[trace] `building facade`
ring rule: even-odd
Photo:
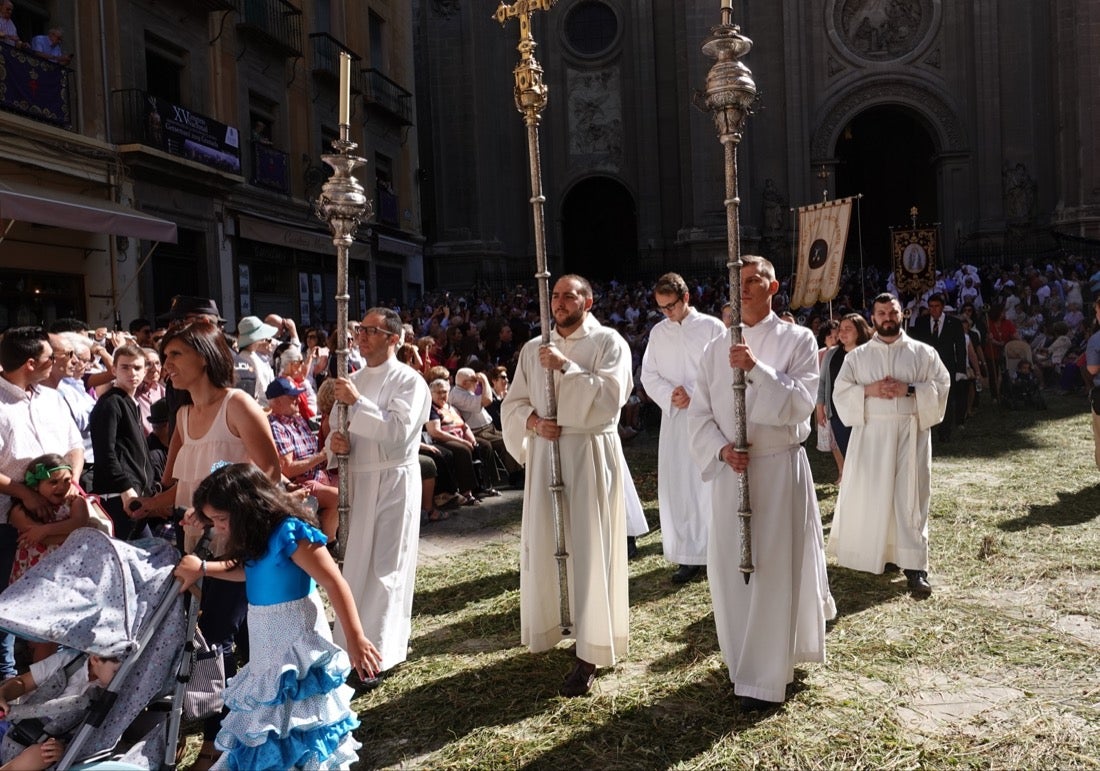
[[[890,257],[889,227],[909,225],[914,206],[920,223],[937,223],[944,263],[1043,253],[1067,237],[1100,238],[1100,194],[1095,161],[1100,93],[1088,86],[1100,39],[1100,5],[1062,0],[1047,3],[933,0],[781,0],[765,3],[735,2],[734,19],[755,44],[746,58],[760,95],[739,150],[743,245],[783,263],[794,258],[794,207],[848,195],[861,195],[849,242],[849,257],[884,264]],[[709,117],[692,105],[712,64],[700,47],[720,18],[720,0],[558,0],[551,10],[534,12],[532,24],[550,97],[540,129],[548,246],[552,273],[574,270],[599,278],[722,269],[726,261],[723,152]],[[534,267],[525,132],[511,95],[519,28],[513,20],[502,29],[486,7],[461,0],[415,0],[419,112],[433,130],[421,133],[426,237],[430,269],[456,280],[496,282],[530,278]]]
[[[68,30],[63,46],[74,55],[68,66],[43,60],[24,50],[5,45],[4,93],[0,95],[0,125],[8,150],[0,164],[0,182],[19,189],[0,193],[0,217],[10,230],[0,246],[0,327],[73,315],[99,327],[164,313],[176,293],[214,297],[232,326],[241,315],[279,313],[309,326],[334,321],[335,251],[327,227],[312,211],[330,169],[322,161],[338,131],[338,63],[341,50],[352,55],[351,138],[366,163],[355,172],[373,206],[374,217],[360,228],[348,264],[352,316],[378,301],[404,303],[422,292],[424,279],[419,205],[410,8],[403,0],[81,0],[21,0],[14,16],[24,41],[57,25]],[[34,194],[40,205],[15,197],[16,193]],[[64,209],[64,201],[101,214]]]

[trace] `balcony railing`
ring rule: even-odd
[[[364,93],[364,100],[367,106],[376,108],[386,113],[402,125],[412,125],[412,107],[411,100],[412,94],[373,67],[363,70],[365,88]]]
[[[236,28],[243,34],[250,35],[272,47],[288,57],[299,57],[302,52],[302,11],[286,0],[236,0],[239,4],[240,20]]]
[[[237,128],[219,122],[181,105],[175,104],[138,89],[112,91],[112,114],[111,141],[116,144],[142,144],[197,163],[235,174],[241,174],[240,137]]]
[[[290,194],[289,173],[289,154],[264,143],[253,141],[252,146],[252,167],[251,184],[285,194]]]
[[[339,76],[339,55],[341,51],[348,53],[352,57],[351,76],[351,88],[353,92],[362,93],[364,89],[361,69],[357,65],[361,61],[361,57],[327,33],[311,33],[309,36],[312,50],[311,67],[314,74],[320,76],[338,80]]]
[[[0,109],[16,113],[47,123],[66,128],[71,127],[70,100],[70,79],[73,71],[60,64],[41,58],[29,50],[16,48],[6,44],[0,44]]]

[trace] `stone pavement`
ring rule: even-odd
[[[523,493],[522,489],[504,488],[500,497],[484,499],[479,505],[463,506],[449,510],[449,519],[420,525],[419,564],[424,565],[436,563],[454,554],[478,547],[487,543],[519,543]]]

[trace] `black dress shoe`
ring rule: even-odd
[[[638,549],[636,543],[636,536],[627,536],[627,556],[629,560],[635,559],[638,555]]]
[[[703,568],[699,565],[680,565],[671,578],[672,582],[679,584],[683,584],[688,582],[698,575],[699,575]]]
[[[884,568],[884,573],[896,573],[900,571],[900,567],[896,564],[892,562],[886,562]]]
[[[753,697],[742,696],[739,701],[741,711],[746,712],[760,712],[778,709],[782,706],[782,702],[775,702],[753,698]]]
[[[567,697],[576,697],[588,694],[595,678],[596,666],[583,661],[578,660],[577,664],[566,678],[560,690],[561,695]]]
[[[926,572],[921,570],[912,570],[906,569],[904,572],[907,578],[908,589],[915,595],[926,597],[932,594],[932,589],[928,581]]]

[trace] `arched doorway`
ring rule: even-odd
[[[564,272],[580,274],[590,279],[601,280],[628,277],[637,262],[637,216],[633,197],[621,183],[606,177],[591,177],[577,183],[566,196],[562,208],[562,229],[564,253]]]
[[[865,110],[851,120],[841,133],[836,145],[836,193],[838,198],[862,193],[864,197],[859,203],[859,217],[853,212],[846,254],[852,259],[859,254],[860,222],[862,226],[864,263],[882,266],[890,266],[891,254],[890,227],[910,225],[910,208],[918,208],[917,224],[922,225],[939,221],[939,203],[937,191],[937,149],[930,133],[916,113],[897,106],[878,106]]]

